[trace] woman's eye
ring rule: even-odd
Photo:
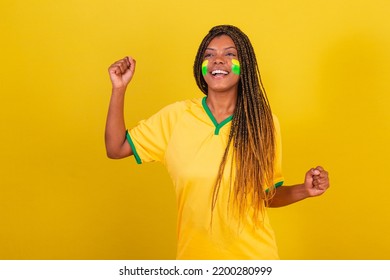
[[[234,53],[227,53],[227,56],[234,56],[235,58],[236,54]]]
[[[208,53],[210,54],[206,54],[205,53],[204,58],[208,58],[212,56],[212,54]]]

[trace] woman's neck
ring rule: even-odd
[[[237,101],[237,93],[235,94],[229,94],[219,93],[215,94],[209,92],[207,98],[206,103],[213,115],[217,122],[219,123],[227,118],[232,115],[233,115],[236,105]]]

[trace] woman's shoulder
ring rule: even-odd
[[[202,99],[201,97],[199,98],[194,98],[178,101],[175,102],[165,106],[162,110],[167,111],[183,111],[193,110],[191,109],[202,107]]]
[[[176,106],[181,106],[186,108],[190,108],[196,106],[201,106],[202,104],[202,97],[198,97],[196,98],[192,98],[179,101],[175,102],[174,104],[178,105]]]
[[[167,105],[161,108],[155,115],[158,116],[165,118],[174,119],[178,119],[184,114],[188,112],[192,112],[202,107],[202,98],[191,98],[193,99],[188,99],[174,102]]]

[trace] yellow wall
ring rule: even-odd
[[[283,166],[287,184],[300,183],[307,169],[318,164],[324,165],[330,172],[332,188],[326,195],[284,208],[270,210],[282,257],[286,259],[390,259],[389,199],[390,189],[387,182],[389,163],[390,83],[390,4],[389,0],[265,1],[173,1],[145,0],[79,1],[18,0],[0,2],[0,33],[1,43],[0,62],[0,259],[172,259],[175,255],[175,198],[168,176],[160,164],[139,166],[131,159],[113,161],[106,158],[103,138],[105,118],[110,94],[110,85],[107,69],[111,62],[126,55],[133,55],[137,60],[137,71],[126,100],[126,119],[129,126],[173,101],[200,96],[192,77],[192,64],[199,42],[212,25],[227,23],[237,25],[249,35],[256,49],[264,80],[274,111],[279,117],[282,126],[284,153]]]

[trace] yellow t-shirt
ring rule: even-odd
[[[136,126],[128,131],[127,138],[133,150],[137,163],[157,161],[162,162],[166,167],[172,179],[176,192],[178,213],[177,228],[177,259],[278,259],[277,247],[274,234],[269,222],[267,212],[264,211],[262,226],[254,227],[250,216],[238,226],[233,217],[228,214],[229,188],[229,179],[231,159],[227,163],[211,225],[211,205],[212,193],[218,170],[227,142],[231,125],[232,116],[218,124],[213,116],[206,103],[206,97],[173,103],[166,107],[148,119],[141,122]],[[277,134],[277,149],[275,169],[275,185],[280,186],[283,182],[281,171],[281,161],[279,125],[275,117],[275,126]]]

